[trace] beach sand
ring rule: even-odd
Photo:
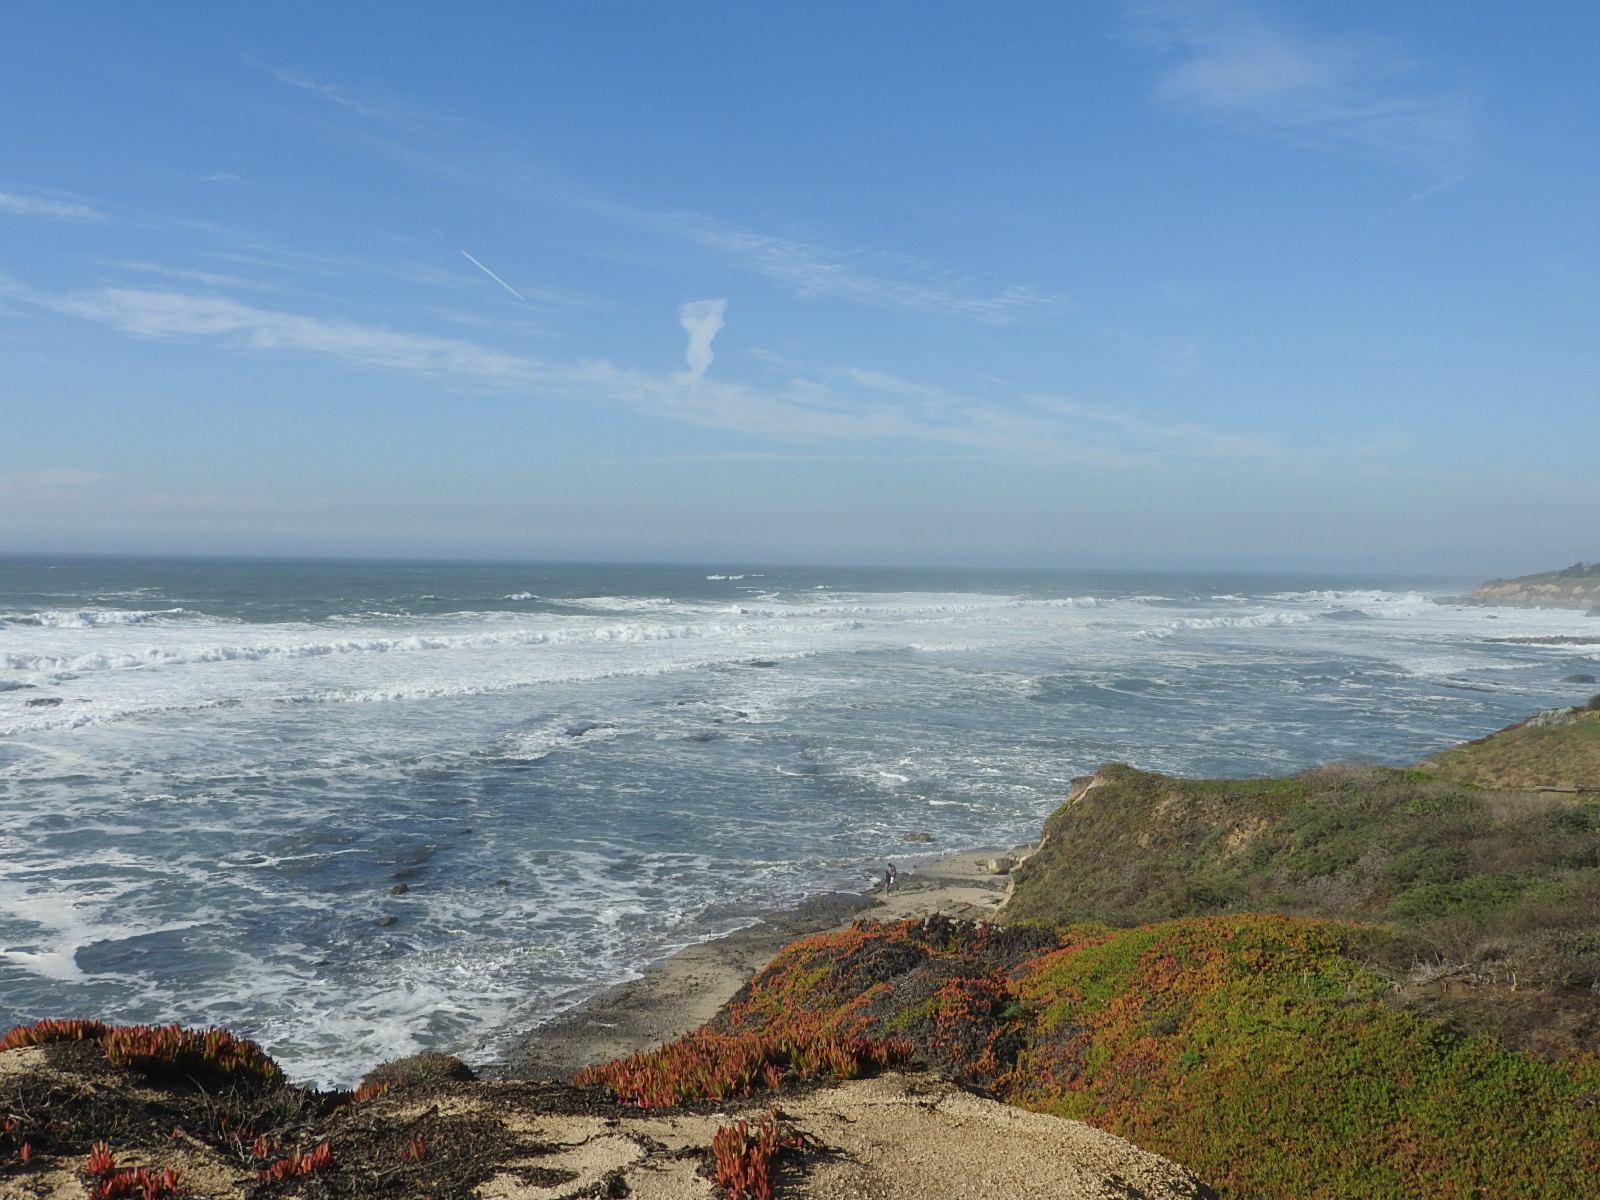
[[[881,884],[866,894],[832,893],[809,898],[794,910],[764,915],[759,924],[684,949],[655,964],[641,977],[615,986],[526,1033],[507,1055],[503,1075],[521,1079],[568,1079],[583,1067],[645,1050],[693,1031],[709,1021],[740,987],[790,942],[805,936],[844,928],[861,919],[889,922],[938,914],[973,920],[991,919],[1005,898],[1009,877],[988,872],[989,860],[1025,852],[1024,847],[983,849],[952,855],[900,871],[898,888],[886,893]]]

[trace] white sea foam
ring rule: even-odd
[[[530,1022],[678,947],[815,889],[871,881],[909,832],[930,831],[941,849],[1031,837],[1075,777],[1108,760],[1185,773],[1284,771],[1347,753],[1411,762],[1429,749],[1579,696],[1556,682],[1596,648],[1494,644],[1486,638],[1572,633],[1577,614],[1438,607],[1419,591],[1355,589],[1262,594],[1240,579],[1186,598],[1157,578],[1119,589],[1081,580],[1051,596],[1002,590],[879,591],[766,580],[739,596],[674,597],[668,574],[542,612],[472,609],[487,596],[539,601],[515,575],[457,587],[443,568],[412,583],[344,588],[349,611],[243,624],[206,618],[204,595],[174,586],[185,607],[142,620],[15,625],[0,631],[0,682],[35,685],[1,693],[0,811],[0,1021],[88,1010],[125,1020],[219,1021],[263,1039],[299,1079],[348,1083],[376,1060],[427,1046],[459,1051],[494,1044],[497,1029]],[[454,612],[378,612],[402,591]],[[97,612],[105,587],[51,608],[65,614]],[[32,616],[38,590],[3,607]]]
[[[75,655],[9,653],[0,658],[0,665],[7,669],[35,673],[113,671],[147,667],[378,654],[403,654],[430,651],[471,650],[531,646],[645,642],[737,636],[752,629],[747,626],[690,624],[672,625],[631,624],[583,628],[536,630],[523,629],[494,633],[357,638],[307,641],[289,640],[275,643],[152,645],[121,651],[98,651]]]
[[[0,614],[0,627],[8,624],[65,629],[85,629],[107,626],[164,624],[187,619],[191,620],[206,619],[204,614],[179,607],[166,609],[142,611],[103,609],[48,610],[30,613]]]
[[[1135,636],[1143,638],[1162,638],[1188,631],[1211,630],[1258,629],[1308,624],[1315,618],[1310,614],[1299,612],[1273,612],[1269,611],[1237,616],[1220,616],[1185,618],[1165,624],[1159,628],[1136,631]]]
[[[601,596],[570,599],[561,602],[567,606],[593,609],[606,612],[632,612],[653,610],[675,606],[678,602],[668,597],[645,597]]]

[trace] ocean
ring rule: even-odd
[[[1598,689],[1562,678],[1596,671],[1600,647],[1511,644],[1489,638],[1593,632],[1582,613],[1435,604],[1472,581],[1147,573],[918,571],[783,567],[59,558],[0,557],[0,1029],[48,1016],[225,1026],[262,1043],[298,1082],[347,1086],[377,1062],[428,1047],[492,1062],[513,1035],[684,945],[727,932],[816,891],[865,888],[892,859],[905,871],[927,856],[1031,840],[1076,777],[1110,761],[1209,777],[1285,773],[1339,758],[1399,765]]]

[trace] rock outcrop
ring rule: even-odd
[[[1486,582],[1462,600],[1467,603],[1500,606],[1569,608],[1585,610],[1593,614],[1600,610],[1600,562],[1578,562],[1564,569],[1509,579],[1497,579]]]

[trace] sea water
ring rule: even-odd
[[[429,1047],[491,1061],[510,1036],[683,945],[728,931],[819,890],[866,887],[890,860],[1030,840],[1076,777],[1112,760],[1166,772],[1219,776],[1286,773],[1338,758],[1402,764],[1597,689],[1561,680],[1595,670],[1600,647],[1516,644],[1492,639],[1594,632],[1582,613],[1435,604],[1463,581],[793,568],[242,561],[0,557],[0,1028],[50,1015],[224,1026],[261,1042],[298,1081],[347,1085],[377,1061]]]

